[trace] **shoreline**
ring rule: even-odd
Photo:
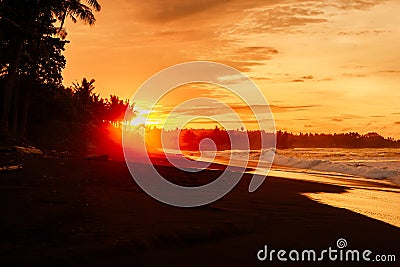
[[[250,167],[245,173],[254,174],[267,175],[266,180],[270,176],[303,181],[339,186],[344,186],[348,189],[343,194],[319,193],[305,193],[303,195],[310,199],[319,203],[329,205],[333,207],[342,208],[373,218],[400,228],[400,210],[395,203],[400,203],[400,186],[392,181],[383,179],[377,179],[369,178],[347,174],[314,170],[302,169],[291,167],[281,166],[273,164],[267,172],[256,168],[255,162],[250,162]],[[224,166],[228,166],[228,162],[223,157],[218,157],[213,161]]]

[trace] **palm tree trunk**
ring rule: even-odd
[[[16,32],[14,40],[11,40],[11,44],[14,49],[10,51],[12,55],[10,59],[8,70],[8,75],[7,75],[3,92],[3,102],[2,109],[0,117],[0,136],[10,137],[10,133],[12,138],[16,138],[16,135],[10,131],[9,119],[10,117],[11,105],[13,93],[15,89],[15,85],[20,58],[23,50],[25,39],[26,41],[26,33],[30,33],[34,19],[36,8],[40,0],[37,0],[31,11],[27,15],[27,19],[23,22],[23,26],[11,20],[6,19],[8,23],[10,23],[15,28]],[[13,112],[17,112],[17,108],[15,108]],[[13,118],[17,115],[13,114]]]
[[[19,114],[20,104],[20,84],[21,78],[17,78],[15,84],[12,99],[13,105],[12,103],[11,112],[12,117],[11,120],[11,136],[13,137],[17,137],[18,139],[18,121],[20,113]]]
[[[13,91],[14,91],[17,74],[18,65],[21,53],[23,48],[24,38],[18,36],[15,41],[14,48],[12,52],[13,56],[12,56],[9,64],[8,73],[3,91],[3,99],[1,115],[0,122],[0,135],[5,136],[9,136],[10,134],[9,121],[11,104],[12,100]]]
[[[21,100],[20,118],[19,133],[19,138],[23,141],[25,140],[27,136],[26,137],[27,122],[29,109],[31,98],[31,94],[33,86],[34,81],[31,77],[28,82],[24,87],[24,89]]]

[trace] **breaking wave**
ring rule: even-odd
[[[247,152],[239,150],[225,151],[217,152],[217,160],[224,163],[232,153],[232,159],[240,161],[242,160],[255,161],[260,158],[265,160],[272,159],[274,154],[273,166],[277,166],[293,168],[303,170],[310,170],[327,173],[332,173],[349,175],[373,179],[387,180],[400,185],[400,150],[386,149],[376,150],[370,149],[366,150],[346,149],[294,149],[292,150],[264,150],[260,156],[260,151],[251,151],[247,160]]]
[[[338,173],[359,176],[367,178],[378,179],[387,179],[397,184],[400,184],[400,170],[393,169],[389,169],[389,166],[383,166],[386,164],[374,164],[370,162],[370,164],[366,164],[357,162],[339,162],[327,160],[315,159],[310,159],[293,157],[289,157],[277,154],[276,153],[274,161],[274,165],[288,167],[326,172]],[[392,165],[391,163],[386,165]]]

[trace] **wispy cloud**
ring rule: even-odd
[[[394,74],[400,74],[400,69],[389,69],[387,70],[383,70],[379,71],[379,73]]]
[[[287,105],[288,106],[282,105],[272,105],[270,106],[273,112],[277,113],[284,112],[288,112],[303,111],[313,109],[320,107],[320,105],[291,105],[293,106]]]
[[[264,46],[253,46],[239,47],[234,43],[230,44],[226,44],[221,48],[211,51],[207,52],[207,56],[203,56],[199,55],[198,59],[215,61],[234,67],[243,72],[249,72],[252,67],[265,65],[263,61],[272,59],[274,55],[278,54],[279,52],[276,48]]]
[[[339,1],[332,1],[332,5],[336,6],[336,7],[341,9],[348,10],[354,9],[363,10],[371,8],[377,5],[383,4],[384,3],[388,1],[386,0],[341,0]]]
[[[141,10],[146,11],[145,16],[149,21],[160,23],[164,23],[169,22],[196,15],[206,12],[218,7],[226,5],[230,1],[223,0],[219,1],[209,0],[201,0],[183,1],[177,0],[157,1],[152,0],[148,1],[142,1],[145,3],[139,3],[137,2],[134,4],[141,5]]]
[[[280,31],[290,32],[299,27],[314,23],[322,23],[327,21],[327,18],[317,17],[324,14],[324,12],[316,8],[312,5],[305,6],[301,4],[291,4],[289,5],[285,5],[265,6],[251,9],[246,11],[244,18],[239,22],[231,26],[227,31],[238,34],[261,33],[270,33]]]
[[[260,113],[269,113],[269,109],[274,113],[292,112],[303,111],[320,107],[319,105],[269,105],[271,106],[263,105],[255,105],[249,106],[237,104],[231,105],[230,104],[230,108],[239,114],[245,114],[249,113],[251,107],[255,112]],[[179,113],[185,115],[190,115],[197,116],[201,115],[206,116],[210,116],[218,114],[226,114],[230,111],[227,108],[217,107],[214,105],[205,104],[203,105],[200,104],[194,107],[184,107],[179,109]],[[164,106],[157,109],[157,112],[161,112],[163,114],[170,114],[174,107],[168,107]]]
[[[365,29],[367,30],[355,31],[347,32],[343,32],[343,31],[338,33],[338,35],[347,36],[356,36],[368,34],[372,34],[370,33],[377,34],[385,33],[388,31],[376,29],[373,30],[369,29]]]
[[[304,76],[303,76],[299,78],[297,78],[290,80],[290,82],[297,83],[302,83],[308,80],[310,80],[314,79],[314,76],[312,75],[306,75]]]
[[[343,77],[354,78],[360,78],[367,77],[367,74],[365,73],[343,73],[342,75]]]
[[[331,119],[331,121],[337,122],[341,122],[345,120],[361,119],[365,117],[357,115],[349,114],[343,114],[339,116],[329,117],[326,118]]]
[[[336,80],[334,78],[330,77],[327,77],[317,80],[319,82],[331,81]]]

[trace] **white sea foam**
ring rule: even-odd
[[[377,167],[381,164],[373,164],[371,161],[370,164],[363,164],[351,162],[337,162],[328,160],[314,159],[301,158],[293,157],[289,157],[278,154],[275,155],[274,164],[280,166],[290,167],[302,169],[314,170],[324,172],[330,172],[346,174],[363,177],[377,179],[386,179],[390,180],[395,183],[400,184],[400,170],[390,169],[386,166],[382,167]]]
[[[269,162],[273,159],[273,165],[293,168],[301,170],[310,170],[327,173],[336,173],[381,180],[387,180],[400,185],[400,149],[289,149],[287,150],[264,150],[261,154],[260,158],[260,151],[250,151],[249,156],[244,150],[222,151],[217,152],[216,161],[222,162],[228,162],[230,156],[235,161],[247,160],[255,162],[260,159]],[[203,156],[207,157],[207,152],[204,152]]]
[[[274,160],[274,165],[325,172],[331,172],[358,176],[375,179],[386,179],[400,185],[400,149],[291,149],[289,150],[281,150],[276,153]]]

